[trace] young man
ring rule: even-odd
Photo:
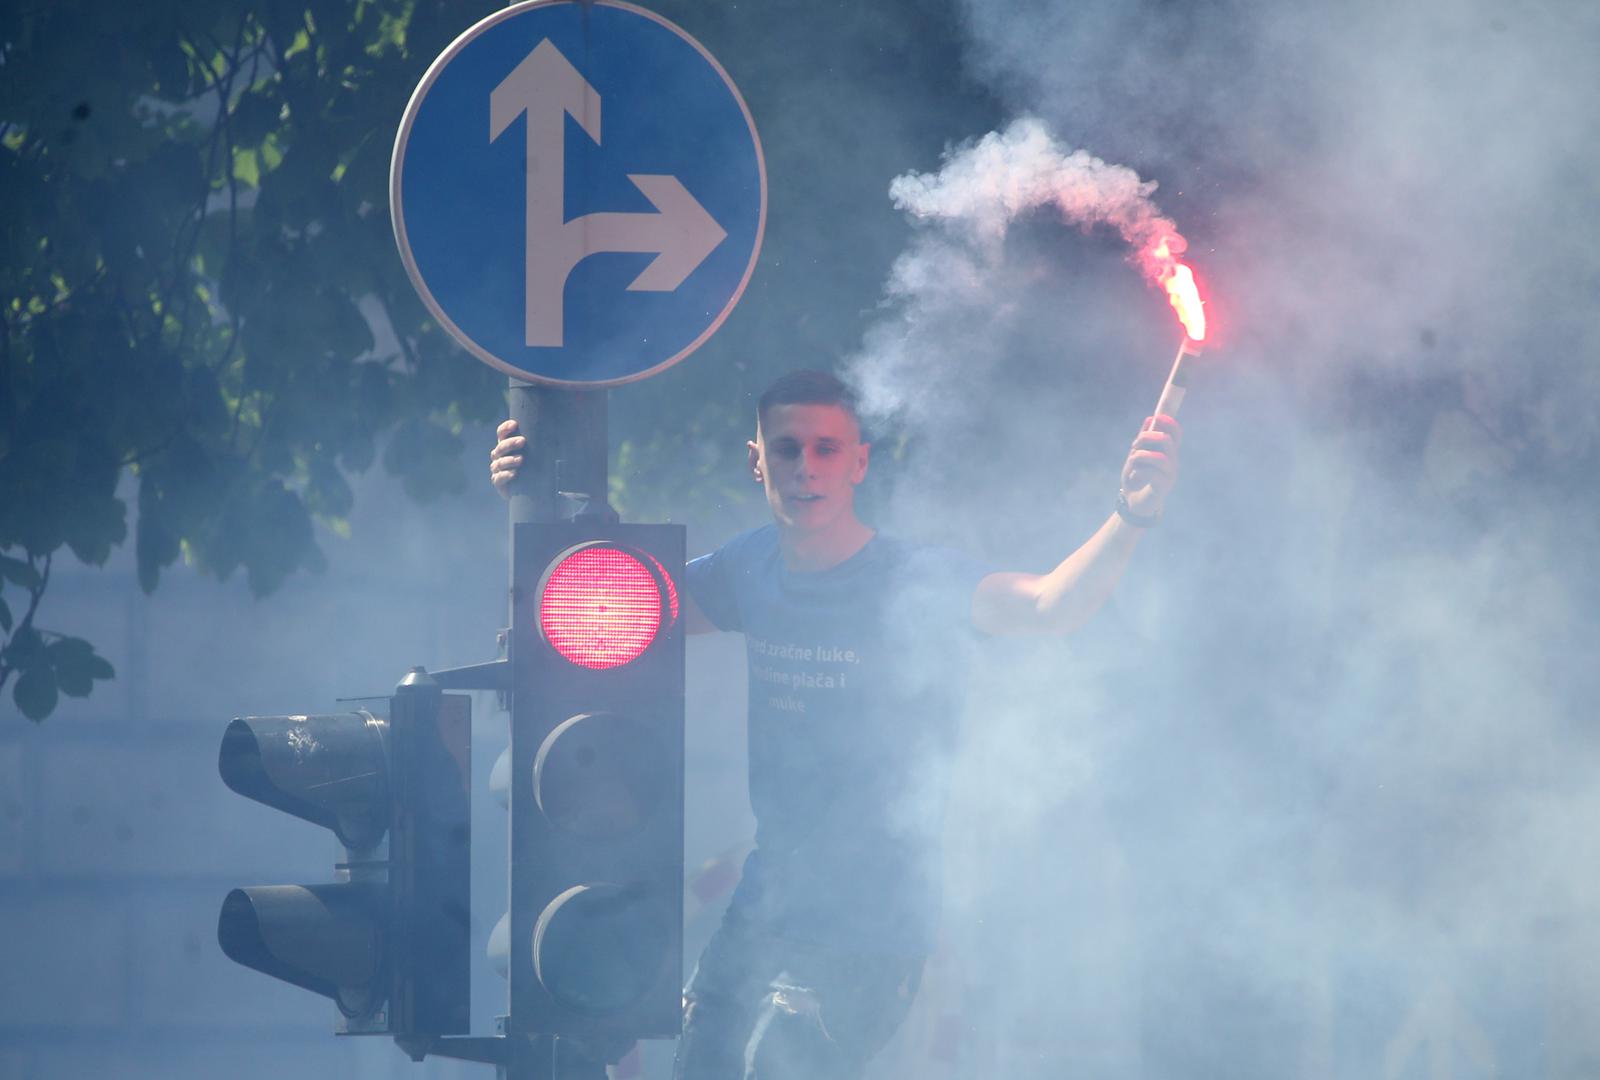
[[[1065,633],[1090,619],[1116,586],[1144,529],[1155,523],[1176,480],[1179,427],[1170,417],[1156,417],[1137,435],[1123,466],[1116,510],[1090,538],[1047,575],[995,572],[955,552],[883,537],[856,515],[853,495],[867,474],[870,455],[850,391],[830,374],[803,370],[778,379],[758,402],[756,438],[747,444],[750,474],[765,490],[773,523],[743,534],[686,567],[688,632],[740,631],[746,638],[749,667],[749,784],[757,841],[725,916],[684,990],[684,1027],[675,1068],[678,1080],[845,1080],[857,1076],[905,1018],[934,942],[939,908],[939,844],[945,788],[971,643],[977,634]],[[525,440],[508,420],[491,455],[491,479],[503,493],[521,465]]]

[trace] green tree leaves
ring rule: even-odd
[[[128,499],[137,507],[132,534],[140,583],[148,592],[179,558],[221,579],[240,571],[258,596],[275,591],[291,574],[323,566],[313,521],[339,527],[354,502],[346,471],[369,468],[386,440],[385,463],[421,498],[465,487],[458,434],[462,420],[498,414],[503,384],[443,345],[394,260],[386,213],[387,150],[407,96],[429,62],[479,11],[436,0],[364,0],[359,4],[230,0],[201,6],[181,0],[118,7],[68,0],[0,14],[0,244],[0,634],[0,681],[26,717],[42,718],[66,695],[86,694],[112,671],[86,641],[35,626],[52,558],[64,546],[85,563],[100,564],[129,536]],[[391,355],[377,355],[375,327],[381,327]]]
[[[57,637],[46,642],[37,631],[30,629],[16,635],[8,642],[3,664],[19,672],[13,692],[14,701],[23,714],[33,720],[41,720],[55,709],[60,694],[84,698],[91,692],[94,681],[111,679],[115,675],[112,666],[95,652],[87,640],[71,637]]]
[[[0,631],[8,635],[0,649],[0,688],[15,675],[11,696],[23,715],[39,721],[55,709],[60,694],[81,697],[89,695],[95,681],[114,677],[112,666],[83,639],[40,631],[33,626],[33,618],[48,581],[50,559],[42,559],[42,566],[0,554]],[[9,586],[27,593],[28,599],[23,615],[18,621],[4,594]]]

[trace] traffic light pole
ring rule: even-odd
[[[586,517],[614,523],[619,517],[609,504],[607,391],[599,390],[574,391],[514,379],[509,379],[509,412],[527,443],[523,465],[510,489],[510,524],[563,521]],[[605,1065],[586,1059],[569,1043],[555,1036],[526,1036],[511,1032],[492,1040],[496,1057],[469,1060],[495,1060],[498,1080],[605,1080]],[[449,1040],[441,1040],[435,1052],[450,1056]],[[516,570],[508,567],[508,582]]]
[[[608,443],[607,398],[605,390],[573,391],[511,379],[509,388],[510,415],[527,441],[523,465],[510,489],[510,523],[567,521],[580,516],[591,516],[606,521],[618,520],[608,501]]]

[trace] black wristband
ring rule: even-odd
[[[1150,528],[1155,526],[1162,520],[1159,512],[1153,515],[1141,515],[1134,512],[1128,502],[1125,491],[1119,490],[1115,506],[1116,513],[1127,523],[1140,528]]]

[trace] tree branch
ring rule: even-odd
[[[42,570],[38,564],[41,557],[24,548],[24,555],[38,577],[37,585],[28,587],[30,600],[26,613],[14,626],[6,641],[5,647],[0,647],[0,690],[2,690],[15,669],[6,664],[4,658],[11,642],[17,639],[22,633],[33,629],[33,621],[48,584],[53,555],[47,552],[42,558]]]

